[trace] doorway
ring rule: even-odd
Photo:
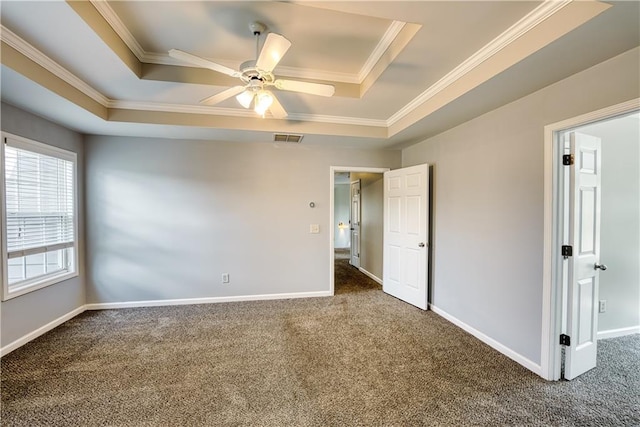
[[[548,380],[570,379],[596,366],[597,339],[639,332],[640,300],[638,253],[640,238],[640,181],[638,167],[640,160],[640,143],[638,133],[640,126],[640,100],[637,99],[545,127],[545,246],[543,299],[542,372]],[[631,275],[625,283],[621,283],[619,277],[624,270]],[[607,264],[616,266],[614,274]],[[621,135],[626,132],[626,142],[621,140]],[[620,229],[623,222],[626,229]]]
[[[330,241],[330,294],[335,295],[335,264],[336,248],[348,254],[349,262],[352,263],[352,253],[353,247],[351,242],[352,224],[349,224],[352,204],[351,189],[351,182],[360,181],[361,188],[358,200],[358,206],[362,214],[373,216],[364,218],[359,225],[359,234],[360,246],[357,250],[359,266],[354,266],[363,274],[381,284],[382,252],[382,233],[381,229],[382,221],[381,208],[379,218],[376,217],[377,209],[367,209],[367,203],[382,206],[382,174],[390,169],[388,168],[344,167],[330,167],[330,227],[332,231]],[[346,193],[347,213],[337,205],[336,194]],[[380,239],[375,238],[379,232]],[[378,227],[376,221],[381,222]]]

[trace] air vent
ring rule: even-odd
[[[274,135],[274,142],[296,143],[300,143],[303,137],[303,135],[297,134],[291,134],[277,133],[275,134]]]

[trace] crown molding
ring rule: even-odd
[[[90,2],[102,16],[129,48],[139,61],[142,61],[146,54],[144,50],[111,7],[107,1],[101,0],[89,0]]]
[[[391,126],[410,113],[424,103],[444,90],[450,85],[472,71],[485,61],[504,49],[520,37],[525,34],[572,2],[574,0],[545,0],[544,2],[501,34],[471,56],[411,101],[387,120],[387,125]]]
[[[215,107],[199,105],[171,104],[167,103],[145,102],[114,100],[110,100],[108,104],[108,108],[131,110],[152,111],[174,113],[195,114],[218,115],[235,117],[256,118],[256,114],[251,109],[229,108]],[[276,120],[292,120],[299,121],[363,126],[374,127],[386,127],[386,120],[380,120],[350,117],[344,117],[323,115],[303,114],[292,113],[285,119],[279,119],[269,118]]]
[[[294,113],[289,114],[288,120],[373,127],[382,127],[387,129],[424,103],[444,90],[450,85],[508,46],[520,37],[575,0],[545,0],[542,4],[482,48],[387,119],[375,119]],[[4,26],[0,24],[0,40],[100,104],[108,108],[194,114],[203,114],[253,118],[257,116],[250,110],[206,106],[115,100],[111,100],[24,40]],[[399,24],[391,25],[385,34],[389,34],[388,39],[393,40],[394,32],[401,30],[406,25],[398,20]],[[149,54],[152,59],[162,60],[165,55]],[[106,8],[110,8],[104,1],[90,0],[94,4],[106,5]],[[299,76],[310,78],[307,73]]]
[[[385,33],[363,66],[358,74],[358,79],[357,83],[361,84],[376,64],[382,57],[393,42],[400,33],[406,24],[406,22],[394,20],[389,26],[385,32]]]
[[[118,100],[109,99],[56,62],[5,27],[0,24],[0,40],[12,47],[22,54],[97,102],[107,108],[178,113],[191,114],[202,114],[252,118],[257,118],[252,110],[195,105],[175,104]],[[372,127],[387,127],[387,120],[307,114],[300,114],[292,113],[288,115],[287,120],[291,120],[332,124],[354,125]]]
[[[94,100],[103,106],[107,106],[109,99],[62,66],[28,43],[3,25],[0,25],[0,40],[6,43],[31,60]]]
[[[129,101],[121,100],[110,100],[108,104],[108,108],[131,110],[136,110],[162,112],[194,114],[219,115],[237,117],[257,117],[251,110],[218,107],[198,105],[175,104],[152,102]]]
[[[371,119],[352,117],[347,117],[323,115],[318,115],[298,113],[293,113],[288,115],[288,119],[309,122],[315,122],[331,124],[336,124],[351,125],[373,127],[378,127],[387,128],[387,120]]]

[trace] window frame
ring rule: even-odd
[[[0,181],[0,252],[2,259],[0,263],[0,267],[2,286],[2,302],[55,284],[79,276],[78,225],[78,195],[77,153],[6,132],[2,132],[0,144],[0,162],[1,166]],[[7,228],[5,166],[5,148],[7,144],[13,147],[42,155],[58,158],[72,163],[73,211],[73,226],[74,238],[70,266],[66,269],[52,273],[48,273],[20,282],[16,285],[9,286],[8,275],[8,257],[6,232]]]

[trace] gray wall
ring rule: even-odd
[[[361,179],[361,230],[360,267],[382,280],[383,266],[383,174],[373,173],[351,173],[352,180]]]
[[[335,184],[334,189],[334,248],[346,248],[350,247],[350,231],[349,227],[350,213],[350,184]],[[338,226],[341,221],[348,227],[340,229]]]
[[[101,303],[168,299],[329,291],[330,245],[329,222],[330,166],[349,165],[379,167],[400,167],[400,151],[355,150],[299,145],[251,144],[94,136],[86,138],[87,236],[87,303]],[[309,224],[320,224],[320,234],[309,234]],[[220,284],[221,273],[230,273],[230,284]],[[315,202],[316,208],[308,207],[311,201]]]
[[[640,320],[640,115],[634,115],[607,121],[579,128],[577,131],[602,138],[602,170],[601,231],[600,260],[608,266],[608,270],[599,274],[599,300],[607,300],[607,312],[599,314],[598,331],[605,331],[640,326]]]
[[[543,154],[543,126],[639,97],[639,49],[637,48],[582,72],[406,149],[402,151],[403,167],[427,162],[433,165],[433,228],[432,243],[433,259],[432,304],[538,365],[541,360],[543,257]]]
[[[79,225],[79,276],[29,293],[0,303],[1,328],[0,346],[3,347],[83,305],[85,301],[84,276],[84,217],[83,212],[84,200],[83,175],[83,137],[79,134],[7,104],[1,103],[1,127],[3,131],[72,151],[77,153]]]

